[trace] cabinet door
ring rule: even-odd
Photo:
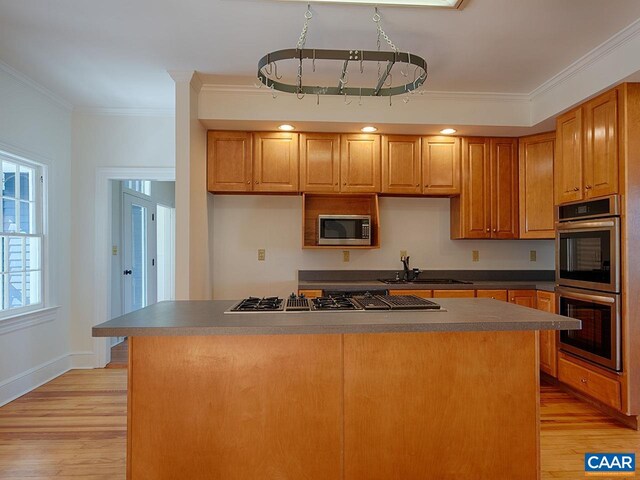
[[[556,330],[541,330],[539,335],[540,355],[540,369],[546,373],[555,377],[557,376],[557,367]],[[537,291],[537,309],[551,313],[556,313],[555,294],[551,292]]]
[[[522,306],[532,308],[536,308],[536,290],[509,290],[508,292],[509,302]]]
[[[413,194],[420,193],[420,177],[421,173],[420,162],[420,138],[411,136],[382,136],[382,192],[386,193],[407,194]]]
[[[340,164],[340,135],[336,134],[309,133],[300,135],[300,190],[304,192],[338,192],[340,188],[339,186],[340,174],[339,168]]]
[[[618,127],[617,89],[607,93],[590,101],[583,106],[585,121],[584,187],[586,197],[596,197],[614,194],[618,192]]]
[[[343,135],[341,138],[341,192],[366,193],[378,193],[381,189],[381,179],[380,138],[378,135],[354,134],[349,135]]]
[[[491,238],[490,190],[489,141],[484,138],[464,138],[462,142],[462,190],[460,202],[461,204],[462,238]]]
[[[283,132],[259,132],[254,134],[254,191],[269,192],[298,192],[298,169],[299,163],[298,140],[298,134]]]
[[[554,165],[555,137],[554,133],[519,138],[519,238],[555,239],[554,220],[553,171]]]
[[[583,198],[582,187],[583,182],[582,157],[582,109],[578,108],[558,117],[556,127],[556,155],[554,167],[554,178],[555,200],[557,204],[580,200]]]
[[[244,132],[231,132],[209,131],[207,147],[207,187],[210,192],[243,192],[252,190],[252,137],[250,133]]]
[[[518,140],[510,138],[491,139],[491,237],[498,239],[512,239],[517,238],[518,228],[518,170],[516,149]]]
[[[456,195],[460,194],[460,138],[435,136],[435,137],[422,137],[422,193],[426,195]]]

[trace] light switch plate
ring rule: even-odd
[[[537,251],[535,250],[531,250],[530,253],[530,261],[532,262],[536,262],[537,260]]]
[[[113,256],[117,256],[118,252],[118,247],[117,245],[113,245],[112,248],[112,254]]]
[[[343,253],[343,262],[349,262],[350,260],[350,251],[346,250],[344,250]]]
[[[258,261],[265,261],[266,255],[266,250],[264,249],[258,249]]]
[[[475,262],[479,262],[479,251],[477,250],[473,250],[472,253],[472,261]]]

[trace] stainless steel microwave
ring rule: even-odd
[[[357,246],[363,246],[371,245],[371,215],[334,215],[322,214],[318,216],[318,245]]]

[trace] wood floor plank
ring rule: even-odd
[[[127,382],[125,369],[104,369],[71,371],[0,409],[0,480],[125,480],[126,430],[126,394]],[[572,480],[584,478],[583,457],[585,452],[634,452],[640,457],[640,433],[622,426],[585,403],[549,385],[542,385],[541,390],[541,462],[543,480]]]

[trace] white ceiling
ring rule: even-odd
[[[257,60],[269,51],[295,47],[302,25],[306,4],[268,0],[112,0],[107,2],[94,0],[0,0],[0,60],[34,80],[77,107],[142,108],[172,108],[175,88],[167,70],[195,70],[213,75],[215,82],[249,84],[254,80]],[[430,91],[528,93],[640,17],[640,0],[467,0],[462,10],[384,7],[381,11],[385,30],[400,49],[421,54],[429,63],[430,75],[425,87]],[[352,5],[316,4],[311,3],[314,14],[309,27],[307,48],[339,48],[376,49],[375,25],[372,20],[372,7]]]

